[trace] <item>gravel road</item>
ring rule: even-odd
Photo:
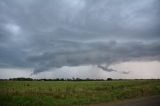
[[[141,98],[128,100],[119,102],[118,103],[104,104],[106,103],[101,104],[97,104],[85,105],[88,106],[160,106],[160,95],[156,96],[146,97]]]

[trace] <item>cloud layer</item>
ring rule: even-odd
[[[160,7],[159,9],[160,1],[158,0],[110,0],[99,0],[101,1],[93,0],[46,0],[48,1],[40,0],[28,0],[24,1],[18,0],[10,1],[12,0],[1,0],[0,5],[0,68],[8,68],[13,67],[30,68],[34,69],[34,73],[42,72],[48,70],[52,68],[59,68],[65,66],[71,66],[94,65],[100,66],[104,64],[110,65],[127,61],[147,61],[160,60],[160,12]],[[110,70],[106,68],[108,71]]]

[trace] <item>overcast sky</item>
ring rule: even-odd
[[[54,78],[58,77],[65,78],[69,77],[92,78],[106,78],[110,77],[117,78],[160,78],[160,4],[160,0],[0,0],[0,78],[20,77],[47,78]]]

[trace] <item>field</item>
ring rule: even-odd
[[[156,80],[127,80],[125,81],[0,81],[0,106],[58,106],[64,105],[66,106],[86,104],[94,103],[111,102],[117,101],[125,99],[134,98],[138,97],[156,95],[160,95],[160,81]]]

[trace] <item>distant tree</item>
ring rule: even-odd
[[[18,77],[20,78],[11,78],[8,80],[19,81],[32,81],[34,79],[30,78]]]
[[[113,79],[111,78],[107,78],[108,81],[111,81]]]

